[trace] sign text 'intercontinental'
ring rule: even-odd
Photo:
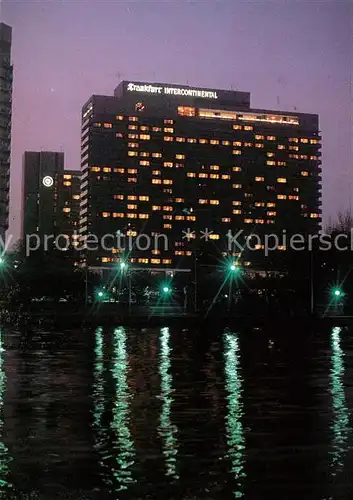
[[[141,84],[128,83],[127,90],[131,92],[141,92],[153,94],[176,95],[184,96],[205,98],[212,99],[218,99],[217,92],[213,91],[209,91],[189,88],[173,87],[156,86],[149,84]]]

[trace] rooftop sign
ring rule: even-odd
[[[148,84],[141,84],[127,83],[127,91],[132,92],[139,92],[151,94],[157,94],[170,95],[181,96],[196,97],[210,99],[218,99],[217,92],[198,89],[187,88],[177,87],[171,87],[159,86]]]

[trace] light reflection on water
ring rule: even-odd
[[[160,396],[162,401],[162,405],[160,417],[160,423],[158,430],[160,436],[163,442],[163,454],[165,458],[166,466],[166,475],[174,479],[178,479],[177,468],[177,455],[178,451],[177,434],[178,430],[176,426],[172,424],[171,417],[171,407],[173,402],[172,393],[173,393],[171,367],[171,360],[170,333],[169,328],[162,328],[160,334],[160,360],[159,371],[161,378],[161,391]]]
[[[240,352],[237,334],[225,332],[224,337],[224,345],[225,375],[227,395],[227,406],[226,427],[228,450],[228,457],[233,465],[231,470],[236,482],[236,488],[233,492],[235,498],[239,498],[244,497],[243,485],[243,481],[245,477],[244,468],[244,462],[245,440],[242,420],[244,413],[242,398],[242,380],[240,364]]]
[[[0,329],[0,498],[6,498],[8,491],[12,488],[8,478],[9,472],[9,462],[11,461],[9,455],[9,451],[4,442],[3,443],[4,433],[4,395],[6,387],[6,375],[4,369],[4,357],[5,351],[3,339],[3,331],[4,330]]]
[[[332,397],[332,402],[333,420],[331,426],[333,435],[332,446],[333,449],[331,459],[331,472],[334,476],[344,468],[344,460],[348,447],[347,443],[350,430],[350,416],[346,401],[344,382],[345,369],[344,362],[344,353],[341,347],[341,327],[333,327],[331,335],[331,366],[330,389]]]

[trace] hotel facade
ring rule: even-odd
[[[221,255],[229,255],[237,261],[243,259],[242,265],[252,266],[251,256],[245,256],[236,248],[231,248],[229,236],[238,232],[264,234],[299,233],[305,235],[316,233],[321,226],[321,140],[317,115],[250,108],[250,93],[235,91],[194,88],[168,84],[152,84],[124,81],[115,89],[114,96],[93,95],[82,108],[80,240],[84,250],[93,234],[96,242],[110,234],[109,244],[98,245],[98,252],[83,251],[83,261],[92,267],[110,266],[128,259],[135,268],[149,268],[191,269],[192,261],[201,244],[213,245]],[[145,239],[140,246],[137,241],[143,234]],[[256,250],[264,250],[261,242]],[[282,245],[278,249],[283,252],[287,248]]]

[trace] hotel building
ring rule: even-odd
[[[12,97],[13,68],[11,62],[12,28],[0,22],[0,237],[2,242],[5,242],[5,234],[8,227],[9,205],[10,177],[10,162],[11,140]]]
[[[58,152],[25,152],[23,159],[23,222],[22,229],[23,237],[32,234],[39,234],[43,243],[45,235],[52,235],[56,237],[60,234],[67,235],[73,246],[78,246],[78,229],[80,194],[80,170],[64,170],[64,153]],[[59,243],[64,247],[64,242]]]
[[[110,247],[94,252],[86,252],[84,259],[91,266],[107,266],[127,258],[138,268],[191,268],[194,253],[206,239],[210,245],[216,245],[220,252],[230,253],[236,258],[240,257],[239,250],[230,248],[227,233],[242,230],[247,234],[255,232],[260,235],[283,232],[309,234],[317,232],[321,223],[321,183],[320,138],[318,116],[313,114],[254,109],[250,105],[250,94],[246,92],[185,87],[167,84],[149,84],[123,81],[115,90],[114,96],[93,95],[83,107],[82,116],[80,239],[83,245],[90,233],[98,237],[119,232],[132,240],[142,233],[155,242],[161,234],[168,238],[168,249],[160,238],[160,246],[153,244],[143,251],[131,246],[128,253],[123,251],[121,241],[114,247],[112,236]],[[243,265],[251,265],[251,260],[246,260]]]

